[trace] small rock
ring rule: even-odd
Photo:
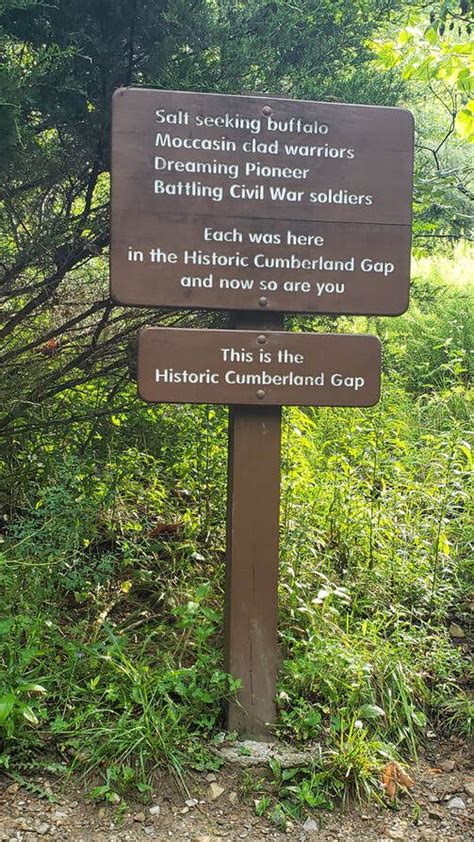
[[[133,816],[133,820],[136,822],[142,823],[145,822],[146,818],[145,813],[143,812],[139,812]]]
[[[199,835],[195,837],[194,838],[193,842],[214,842],[214,838],[208,835]]]
[[[155,830],[153,826],[149,826],[149,825],[144,827],[144,831],[146,835],[150,836],[154,834]]]
[[[399,828],[391,828],[385,831],[388,838],[395,840],[404,840],[405,838],[405,834],[403,830]]]
[[[217,779],[216,775],[213,773],[208,773],[205,778],[207,782],[212,783],[210,782],[215,782]]]
[[[438,838],[437,834],[429,828],[420,828],[419,833],[419,839],[425,842],[435,842]]]
[[[159,816],[161,811],[161,809],[160,805],[155,805],[149,808],[149,813],[154,816]]]
[[[189,807],[185,806],[180,810],[180,814],[182,815],[186,815],[189,811]]]
[[[457,763],[453,760],[443,760],[439,765],[443,772],[449,773],[453,771]]]
[[[14,782],[6,788],[5,793],[6,794],[10,796],[14,796],[18,791],[20,788],[20,784],[16,782]]]
[[[319,830],[319,826],[317,822],[313,819],[308,818],[303,825],[303,831],[308,832],[316,832]]]
[[[459,797],[454,797],[449,800],[447,805],[448,809],[453,810],[465,810],[466,808],[465,802]]]
[[[440,801],[440,797],[437,795],[430,794],[428,798],[429,802],[433,803],[437,803]]]
[[[237,792],[233,791],[232,790],[229,794],[229,801],[234,805],[236,804],[238,800],[238,796]]]
[[[185,801],[185,805],[189,808],[192,808],[198,805],[198,799],[194,798],[190,798],[192,799],[188,799]]]
[[[452,637],[460,639],[465,637],[466,636],[464,630],[458,624],[454,623],[452,623],[449,628],[449,633]]]
[[[97,814],[99,819],[102,820],[106,815],[106,811],[103,807],[99,809]]]
[[[466,781],[464,784],[464,789],[468,796],[472,798],[474,798],[474,780],[469,780],[471,781]]]
[[[41,823],[35,828],[36,832],[40,835],[45,835],[50,829],[50,825],[44,822],[42,823]]]
[[[312,751],[299,751],[282,744],[250,740],[236,741],[231,746],[223,746],[218,749],[219,756],[227,762],[245,767],[252,766],[267,766],[269,759],[276,759],[283,768],[293,768],[297,766],[305,766],[310,764],[319,751],[319,747],[314,747]]]
[[[211,783],[208,789],[208,800],[213,801],[220,797],[224,793],[225,789],[216,783]]]
[[[429,806],[428,809],[428,814],[429,816],[438,820],[442,820],[444,818],[444,814],[442,810],[438,808],[433,806]]]

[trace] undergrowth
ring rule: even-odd
[[[96,798],[114,799],[131,789],[145,799],[156,769],[169,769],[184,785],[187,769],[212,770],[220,764],[212,746],[222,738],[224,703],[237,689],[222,667],[222,620],[225,531],[226,411],[220,407],[147,407],[137,401],[133,384],[124,388],[122,404],[130,409],[113,416],[94,416],[96,386],[78,386],[68,398],[87,419],[67,428],[53,423],[60,408],[51,404],[49,425],[22,429],[22,437],[7,441],[2,462],[4,531],[0,570],[2,617],[0,624],[0,767],[14,775],[43,767],[84,775]],[[279,737],[314,748],[314,765],[303,770],[283,770],[273,763],[271,788],[260,793],[255,808],[283,825],[288,817],[350,797],[383,797],[379,772],[389,760],[414,758],[428,733],[472,733],[473,711],[466,660],[449,632],[455,622],[469,635],[472,459],[469,432],[469,367],[473,330],[465,289],[447,285],[438,278],[415,280],[413,306],[400,320],[370,319],[367,326],[381,336],[384,348],[383,401],[374,409],[288,409],[284,414],[282,459],[280,633],[284,659],[278,686]],[[360,330],[362,320],[341,319],[338,329]]]

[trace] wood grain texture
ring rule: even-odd
[[[281,426],[281,408],[274,406],[233,406],[229,413],[227,534],[225,613],[225,670],[241,682],[236,701],[229,701],[227,716],[227,728],[249,737],[267,738],[276,718],[276,683],[280,659],[277,640],[278,606],[280,466]],[[283,327],[283,318],[277,315],[239,313],[233,319],[234,327],[276,331]]]

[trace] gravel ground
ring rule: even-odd
[[[151,802],[147,805],[133,804],[113,806],[94,805],[88,800],[82,787],[73,783],[63,787],[52,779],[35,780],[53,800],[33,794],[9,778],[0,778],[0,842],[40,842],[46,840],[77,842],[135,842],[173,839],[177,842],[215,842],[226,840],[297,840],[301,842],[315,842],[321,840],[364,840],[378,842],[389,840],[418,840],[426,842],[464,842],[474,838],[473,816],[474,808],[474,772],[466,743],[454,740],[442,746],[433,746],[410,772],[415,781],[414,789],[401,799],[395,811],[371,805],[331,812],[315,812],[304,821],[290,827],[285,834],[264,820],[255,816],[252,803],[241,799],[243,771],[227,767],[220,771],[214,781],[204,774],[189,780],[190,795],[184,795],[168,780],[162,780],[155,788]]]

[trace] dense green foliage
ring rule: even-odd
[[[134,340],[142,323],[214,325],[222,316],[135,311],[112,306],[107,290],[109,102],[114,87],[130,83],[191,90],[274,91],[292,96],[413,106],[419,126],[415,200],[416,264],[410,310],[401,318],[287,318],[288,329],[377,332],[384,346],[383,400],[373,410],[285,409],[282,462],[280,636],[283,661],[278,692],[279,736],[296,742],[321,744],[312,767],[290,775],[272,764],[273,788],[259,799],[257,809],[284,825],[286,813],[327,805],[350,794],[380,793],[380,769],[388,759],[413,757],[430,732],[468,734],[472,729],[473,710],[463,649],[449,634],[453,621],[466,628],[470,604],[469,550],[472,540],[470,411],[474,310],[466,282],[472,261],[468,246],[451,242],[468,234],[467,141],[454,133],[457,113],[446,114],[436,91],[397,66],[381,68],[380,43],[392,44],[422,4],[374,0],[306,0],[302,3],[222,0],[83,1],[0,0],[1,172],[5,185],[0,206],[2,294],[2,400],[0,604],[0,767],[13,776],[37,768],[98,775],[93,797],[112,800],[132,788],[146,799],[153,770],[167,767],[181,780],[187,768],[212,769],[219,763],[213,750],[224,726],[224,702],[237,688],[222,666],[227,415],[224,407],[147,407],[136,397]],[[455,5],[434,3],[436,34]],[[457,109],[464,109],[463,92],[456,91]]]
[[[469,233],[472,215],[472,169],[468,144],[474,140],[474,44],[472,38],[472,2],[460,3],[442,2],[428,7],[424,4],[410,4],[399,20],[402,26],[392,27],[372,45],[378,56],[378,65],[388,70],[396,70],[409,85],[409,101],[417,121],[417,167],[414,212],[415,243],[419,247],[431,250],[438,239],[453,239]]]
[[[144,795],[151,770],[167,765],[180,776],[185,768],[216,768],[212,745],[223,725],[222,702],[234,688],[221,669],[226,415],[224,407],[147,407],[137,402],[133,387],[125,387],[120,414],[39,429],[22,429],[22,447],[12,448],[6,468],[23,511],[10,522],[0,572],[5,618],[1,625],[3,765],[14,769],[60,759],[60,766],[102,771],[105,783],[95,794],[113,798],[134,783]],[[413,756],[429,730],[466,733],[472,728],[472,704],[466,691],[467,666],[449,634],[450,622],[464,622],[468,616],[471,451],[468,439],[468,357],[474,338],[471,299],[465,288],[440,282],[433,268],[430,278],[415,278],[413,304],[404,318],[369,320],[385,344],[384,400],[374,410],[287,410],[284,421],[280,633],[284,662],[279,685],[280,733],[287,739],[322,742],[321,764],[294,779],[292,799],[280,780],[275,819],[285,807],[323,806],[353,788],[362,794],[375,788],[381,764],[391,757]],[[94,387],[74,390],[75,411],[86,418],[97,398]],[[363,319],[345,320],[344,330],[361,330]]]

